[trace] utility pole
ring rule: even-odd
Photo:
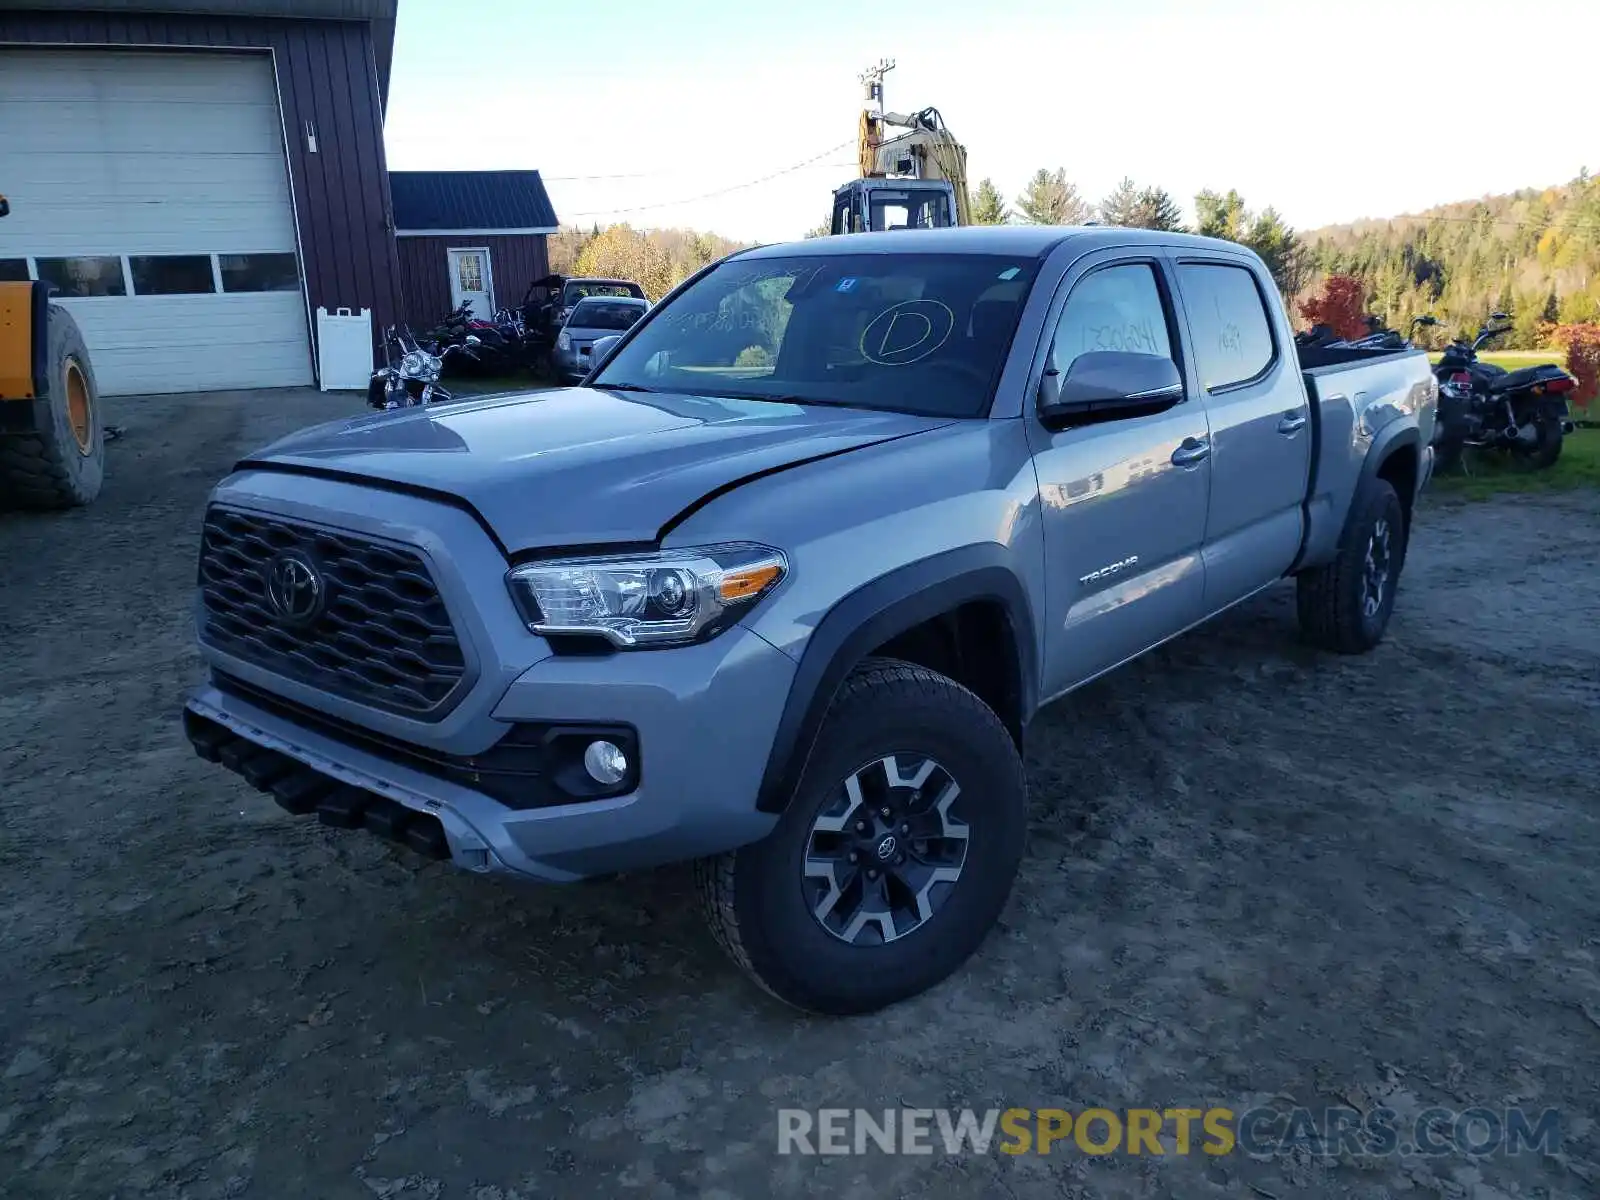
[[[883,57],[878,62],[866,70],[858,77],[866,89],[866,98],[868,102],[868,110],[880,116],[885,112],[883,84],[886,74],[896,68],[895,60]]]
[[[896,67],[893,59],[884,58],[860,74],[859,78],[865,89],[865,104],[858,128],[858,155],[859,173],[863,179],[877,174],[876,157],[883,135],[884,93],[883,84],[885,75]]]

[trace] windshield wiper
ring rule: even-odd
[[[622,392],[655,393],[658,389],[630,383],[606,384],[597,383],[591,386],[601,390],[610,390]]]

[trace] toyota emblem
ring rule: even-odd
[[[268,564],[265,575],[267,600],[273,612],[282,619],[293,624],[306,624],[314,620],[322,610],[325,598],[323,581],[315,566],[301,554],[290,552],[278,556]]]
[[[887,861],[893,856],[897,848],[897,840],[892,834],[884,837],[875,848],[876,857],[880,860]]]

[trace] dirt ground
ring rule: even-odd
[[[1600,820],[1599,495],[1425,506],[1389,641],[1368,658],[1335,661],[1296,645],[1290,589],[1280,589],[1052,708],[1034,731],[1029,768],[1035,814],[1030,850],[1003,925],[965,971],[929,995],[869,1019],[800,1018],[742,981],[697,921],[683,869],[559,891],[498,884],[401,857],[373,839],[296,820],[189,750],[177,725],[183,691],[198,678],[189,605],[204,492],[243,450],[350,404],[303,392],[123,403],[105,491],[96,507],[56,517],[0,516],[0,1193],[10,1197],[711,1197],[1042,1197],[1573,1197],[1600,1195]],[[1088,1155],[1063,1142],[1051,1155],[779,1156],[779,1107],[1247,1107],[1274,1104],[1558,1110],[1559,1153],[1437,1157]]]

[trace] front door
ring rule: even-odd
[[[1206,611],[1216,612],[1280,578],[1300,552],[1311,458],[1311,429],[1307,395],[1287,328],[1278,328],[1272,314],[1280,309],[1275,298],[1269,307],[1271,277],[1244,259],[1184,260],[1176,264],[1179,296],[1191,337],[1194,378],[1206,409],[1212,438],[1211,485],[1205,544]]]
[[[485,321],[491,320],[494,312],[489,256],[487,248],[472,249],[449,249],[448,255],[452,292],[452,306],[457,307],[470,302],[474,316]]]
[[[1194,396],[1165,411],[1052,431],[1030,418],[1044,525],[1047,625],[1043,691],[1050,698],[1111,668],[1201,618],[1204,587],[1201,553],[1209,491],[1208,427],[1204,408]],[[1094,263],[1073,282],[1055,327],[1047,365],[1063,374],[1079,354],[1102,350],[1125,350],[1172,356],[1178,344],[1165,266],[1157,259],[1120,257]]]

